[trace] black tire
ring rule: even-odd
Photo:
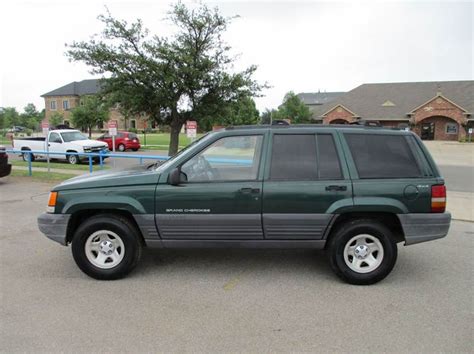
[[[81,224],[74,234],[72,242],[72,251],[74,259],[79,268],[86,274],[91,277],[100,280],[112,280],[119,279],[125,276],[135,268],[138,263],[141,256],[141,249],[142,247],[140,235],[135,226],[126,218],[111,214],[102,214],[90,218]],[[111,231],[120,237],[124,245],[124,255],[121,261],[114,268],[103,269],[90,262],[86,254],[85,246],[90,235],[99,230],[106,230]]]
[[[76,164],[80,164],[80,159],[78,155],[67,155],[67,160],[70,164],[74,165]],[[76,152],[74,151],[67,151],[70,152]]]
[[[35,157],[34,154],[22,153],[22,157],[23,161],[28,162],[28,155],[32,156],[31,157],[31,162],[35,161]],[[26,151],[32,151],[28,149],[29,150],[23,150]]]
[[[368,219],[361,219],[348,222],[334,232],[329,242],[328,254],[331,267],[336,274],[342,279],[350,284],[363,285],[368,285],[376,283],[385,278],[392,270],[396,262],[397,256],[397,245],[390,230],[380,222]],[[383,257],[380,264],[372,271],[365,273],[359,273],[350,268],[346,263],[344,255],[345,248],[348,242],[356,236],[362,234],[366,234],[378,239],[383,248]]]
[[[119,144],[118,146],[118,150],[121,152],[125,152],[126,150],[126,148],[124,144]]]

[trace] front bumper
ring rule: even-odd
[[[445,237],[448,233],[451,220],[451,215],[448,211],[444,213],[410,214],[398,214],[398,217],[401,223],[405,237],[405,245],[410,245],[433,240]]]
[[[66,235],[68,223],[71,215],[69,214],[58,214],[42,213],[37,220],[39,229],[46,237],[63,245],[67,245]]]

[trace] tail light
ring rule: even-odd
[[[446,189],[445,185],[433,185],[431,188],[431,212],[434,213],[441,213],[445,212],[446,206]]]

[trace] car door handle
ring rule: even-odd
[[[258,188],[253,188],[245,187],[247,188],[242,188],[239,190],[241,193],[248,194],[255,194],[260,192],[260,189]]]
[[[326,191],[345,191],[347,190],[347,186],[335,185],[329,185],[331,186],[326,186]]]

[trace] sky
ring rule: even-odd
[[[217,6],[225,16],[239,15],[232,23],[224,37],[234,53],[239,56],[234,69],[239,70],[253,64],[258,66],[255,78],[262,83],[267,82],[271,87],[262,92],[263,96],[256,98],[257,109],[275,108],[280,104],[286,92],[348,91],[363,83],[385,82],[473,80],[474,60],[473,28],[474,6],[472,1],[397,1],[325,2],[307,1],[202,1],[213,7]],[[69,62],[65,55],[65,44],[73,41],[88,40],[92,35],[101,31],[103,25],[96,19],[108,6],[113,16],[130,21],[140,18],[152,33],[167,37],[172,30],[165,18],[171,2],[140,0],[110,0],[102,1],[82,0],[26,1],[0,0],[0,107],[15,107],[21,112],[26,104],[32,102],[40,110],[44,108],[44,101],[40,95],[71,82],[95,77],[84,64]],[[195,6],[195,1],[188,4]]]

